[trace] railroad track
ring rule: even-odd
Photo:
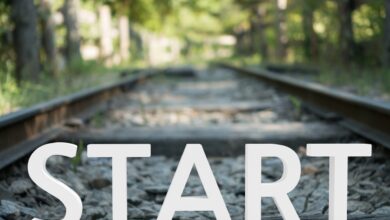
[[[369,99],[343,92],[334,90],[315,83],[306,82],[292,78],[292,77],[276,75],[269,71],[265,70],[257,70],[239,67],[223,63],[217,63],[218,66],[253,76],[273,85],[293,95],[297,96],[306,102],[317,107],[311,109],[326,118],[329,117],[336,118],[335,113],[342,117],[340,123],[357,133],[371,140],[379,143],[390,149],[390,124],[385,122],[390,122],[390,104]],[[317,106],[328,111],[318,110]]]
[[[1,139],[0,156],[0,169],[19,159],[32,151],[37,147],[51,140],[64,131],[63,124],[72,118],[85,119],[103,110],[106,106],[108,100],[113,97],[129,89],[139,82],[147,78],[156,73],[156,70],[146,70],[136,75],[121,79],[120,82],[85,90],[65,97],[61,97],[47,102],[0,117],[0,135]]]
[[[330,109],[359,122],[361,127],[377,129],[369,138],[385,146],[387,125],[376,126],[375,122],[388,120],[388,106],[372,107],[375,103],[363,102],[364,106],[355,106],[362,100],[346,97],[337,99],[334,95],[327,97],[323,88],[308,86],[283,78],[280,82],[277,77],[269,73],[243,69],[224,64],[222,68],[197,71],[186,69],[142,72],[122,80],[122,82],[80,93],[0,118],[0,136],[5,137],[0,154],[0,164],[4,169],[0,173],[0,217],[7,219],[1,208],[7,206],[19,210],[17,219],[31,219],[30,216],[53,219],[60,218],[64,214],[63,206],[32,184],[26,173],[26,160],[15,162],[41,144],[51,141],[67,141],[83,146],[90,143],[152,143],[152,155],[160,155],[144,160],[129,160],[128,169],[129,218],[154,219],[157,215],[178,161],[186,143],[201,143],[204,147],[232,218],[243,219],[244,203],[244,168],[243,147],[245,143],[278,143],[294,148],[300,155],[303,171],[302,177],[297,189],[289,196],[302,219],[326,219],[327,209],[327,171],[328,163],[326,159],[311,159],[303,156],[306,143],[363,142],[368,140],[341,126],[346,119],[323,113],[321,118],[309,111],[303,110],[289,92],[312,104],[328,107],[329,103],[339,103],[349,100],[347,106],[356,108],[354,112],[345,107],[335,106]],[[84,199],[84,219],[111,219],[111,161],[103,159],[87,159],[83,152],[78,163],[55,157],[48,161],[48,169],[55,177],[63,179]],[[351,160],[350,165],[350,182],[349,209],[350,219],[367,219],[385,220],[390,213],[390,185],[388,157],[378,151],[373,158]],[[277,159],[269,158],[265,162],[263,173],[266,181],[276,181],[281,175],[281,164]],[[185,194],[192,195],[203,194],[200,182],[195,175],[191,175]],[[265,219],[279,219],[277,210],[271,200],[265,200],[263,204]],[[213,219],[213,213],[177,213],[177,219]],[[362,120],[362,111],[370,111],[371,118]],[[273,84],[285,89],[288,93],[281,92],[268,84]],[[253,80],[252,76],[259,77],[261,81]],[[319,103],[316,97],[326,100]],[[241,75],[236,72],[245,73],[250,76]],[[311,89],[310,94],[303,89]]]

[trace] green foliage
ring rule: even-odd
[[[298,117],[302,112],[302,104],[301,100],[294,96],[289,96],[290,102],[292,103],[294,110],[294,115]]]
[[[331,67],[327,66],[323,66],[320,69],[320,73],[315,80],[327,86],[339,87],[350,92],[365,96],[372,96],[381,97],[385,99],[390,99],[390,70],[383,69],[379,68],[362,68],[357,66],[349,68]]]
[[[246,56],[235,56],[227,58],[217,59],[213,61],[220,62],[225,62],[236,65],[243,66],[255,67],[257,68],[259,67],[259,63],[263,63],[264,62],[261,58],[259,54],[252,54],[254,55]]]
[[[353,16],[354,24],[354,32],[356,41],[359,42],[369,41],[372,39],[382,35],[383,31],[384,15],[385,14],[383,4],[381,1],[374,1],[369,4],[365,4],[361,6],[355,12]]]
[[[82,154],[85,148],[84,144],[82,140],[79,140],[79,143],[77,149],[76,155],[73,159],[72,157],[71,163],[73,168],[74,173],[75,172],[77,171],[77,168],[80,164],[81,166],[82,158]]]
[[[17,102],[15,98],[20,96],[20,91],[16,82],[10,73],[2,72],[0,72],[0,115],[10,112],[14,110]]]
[[[76,61],[69,68],[61,73],[57,76],[52,76],[46,73],[44,73],[39,81],[34,83],[26,81],[22,82],[18,85],[12,76],[12,72],[6,73],[0,71],[0,115],[4,114],[45,101],[58,97],[74,93],[84,89],[108,83],[114,82],[119,77],[118,73],[125,67],[119,66],[108,68],[100,64],[96,61],[86,62]]]
[[[12,25],[10,21],[10,9],[8,5],[5,1],[0,1],[0,79],[3,80],[10,80],[11,75],[14,69],[14,55],[12,47]]]
[[[166,16],[170,10],[170,1],[152,0],[136,0],[131,2],[129,6],[129,15],[130,19],[136,23],[142,24],[145,28],[155,31],[159,31],[162,29],[162,25],[164,21]]]
[[[103,127],[104,123],[104,115],[101,113],[97,113],[99,114],[94,114],[90,120],[89,123],[92,127],[99,128]]]
[[[11,34],[12,29],[12,25],[10,21],[10,9],[8,4],[4,1],[0,1],[0,115],[6,112],[12,111],[14,108],[14,104],[15,100],[12,98],[19,96],[19,91],[18,86],[13,76],[13,72],[15,68],[14,59],[14,54],[12,50],[11,39],[12,35]]]
[[[278,37],[276,29],[276,23],[278,12],[276,1],[230,0],[100,0],[93,1],[86,0],[81,0],[81,7],[96,12],[102,4],[110,6],[114,23],[120,15],[127,15],[133,28],[145,29],[162,36],[173,37],[184,45],[182,62],[200,63],[204,59],[204,51],[215,48],[205,46],[205,42],[216,36],[225,34],[236,35],[242,33],[247,36],[246,45],[250,51],[247,57],[238,54],[227,61],[243,65],[257,65],[261,62],[267,61],[259,53],[260,41],[265,41],[269,52],[268,60],[272,61],[277,58],[275,54]],[[340,15],[337,6],[337,1],[299,0],[289,0],[287,9],[284,13],[287,28],[288,46],[288,62],[298,63],[320,64],[322,71],[317,80],[329,85],[350,84],[357,86],[359,94],[366,94],[371,92],[373,87],[386,93],[390,93],[390,72],[379,68],[383,49],[384,21],[385,17],[384,0],[370,1],[358,1],[363,4],[357,6],[353,13],[353,29],[357,52],[355,65],[350,69],[343,69],[338,55],[339,41],[339,19]],[[22,82],[19,86],[13,78],[15,67],[15,56],[12,43],[12,34],[13,25],[10,16],[10,0],[0,2],[0,114],[31,105],[38,102],[62,95],[68,94],[89,86],[103,83],[117,77],[106,73],[119,70],[108,68],[96,61],[90,62],[72,61],[64,71],[57,77],[44,73],[38,83]],[[317,40],[318,60],[313,61],[305,52],[305,37],[303,23],[307,11],[314,13],[314,22],[313,26]],[[98,45],[99,39],[98,27],[91,27],[91,25],[80,25],[80,31],[83,44]],[[142,44],[132,43],[131,50],[132,67],[145,63]],[[251,31],[259,29],[254,21],[257,17],[260,8],[267,12],[260,20],[264,25],[264,39],[260,39],[257,35],[252,35]],[[56,28],[56,42],[60,52],[65,46],[65,27],[59,24]],[[64,0],[51,0],[52,12],[58,12],[64,4]],[[114,42],[117,50],[118,42]],[[337,63],[340,67],[334,67]]]
[[[135,0],[130,2],[128,11],[131,22],[137,23],[150,30],[181,37],[189,36],[189,38],[204,37],[208,34],[220,34],[226,30],[231,29],[246,18],[247,13],[243,11],[235,4],[234,0],[221,0],[217,1],[201,0]]]

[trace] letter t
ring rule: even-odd
[[[112,157],[112,178],[113,184],[112,189],[113,193],[112,197],[113,201],[113,219],[118,220],[127,220],[127,157],[150,157],[151,153],[151,149],[150,144],[92,144],[88,146],[87,153],[88,157]]]
[[[329,220],[347,220],[347,215],[348,173],[348,157],[360,157],[371,156],[372,152],[372,146],[369,144],[307,144],[307,156],[320,157],[326,156],[330,157],[330,163],[329,190]]]

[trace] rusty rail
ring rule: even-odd
[[[318,84],[295,79],[284,75],[276,74],[266,70],[244,68],[224,63],[217,63],[216,65],[220,67],[229,69],[255,77],[264,81],[302,99],[303,101],[326,110],[337,113],[345,119],[340,122],[342,125],[346,126],[355,132],[373,141],[381,144],[390,149],[390,104],[376,101],[344,92],[334,90]]]
[[[139,82],[155,74],[158,71],[152,70],[144,70],[134,75],[124,78],[117,82],[111,84],[89,89],[67,96],[58,98],[51,101],[39,104],[29,108],[25,109],[0,117],[0,169],[8,165],[29,153],[37,147],[49,141],[54,138],[64,130],[63,124],[67,119],[74,118],[86,118],[102,110],[106,105],[106,101],[115,96],[132,87]]]

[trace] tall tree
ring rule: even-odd
[[[239,5],[242,11],[247,11],[249,15],[250,29],[251,30],[247,31],[242,27],[246,26],[241,23],[238,23],[238,26],[234,29],[234,33],[237,39],[237,50],[238,54],[242,53],[249,52],[245,50],[248,49],[250,53],[256,52],[260,53],[262,60],[267,60],[269,57],[268,44],[265,33],[268,23],[266,23],[267,7],[266,8],[267,2],[261,0],[257,1],[249,0],[236,0],[235,3]],[[249,45],[245,48],[245,39],[248,34],[248,32],[251,37],[251,41]]]
[[[245,33],[241,26],[239,26],[235,28],[234,33],[233,33],[237,41],[235,47],[235,51],[237,54],[238,55],[244,54],[245,52],[244,37]]]
[[[106,61],[107,64],[111,64],[111,58],[113,54],[114,51],[112,38],[111,13],[111,9],[106,5],[102,5],[104,6],[100,6],[99,10],[100,30],[100,55],[102,59]]]
[[[46,57],[46,63],[48,66],[47,70],[53,75],[56,75],[58,72],[57,55],[57,51],[55,41],[56,40],[55,33],[55,25],[54,20],[52,14],[50,0],[41,0],[40,3],[40,13],[42,32],[42,44]]]
[[[287,34],[286,18],[287,0],[278,0],[276,1],[277,7],[276,19],[277,47],[276,54],[278,59],[284,60],[286,58],[287,54],[287,45],[288,41]]]
[[[101,46],[104,51],[102,51],[110,56],[113,52],[112,45],[112,38],[109,34],[109,30],[111,27],[111,11],[112,9],[112,14],[117,16],[118,20],[119,44],[119,51],[121,62],[127,62],[130,56],[129,52],[130,46],[130,26],[129,22],[131,13],[131,8],[135,7],[136,9],[138,4],[139,5],[145,4],[145,1],[120,0],[109,2],[103,0],[102,3],[110,6],[105,9],[101,7],[99,11],[102,35],[101,38]],[[148,14],[141,10],[136,11],[143,14],[146,15]],[[154,2],[150,0],[149,4],[151,3],[155,6]],[[168,3],[171,1],[164,1],[164,3]]]
[[[119,19],[119,26],[120,44],[120,51],[122,63],[128,61],[129,57],[130,35],[129,37],[129,34],[130,30],[129,26],[129,22],[128,17],[124,16],[121,16]]]
[[[264,5],[265,4],[260,4],[259,6],[255,7],[255,14],[257,22],[257,26],[258,40],[259,41],[258,48],[259,51],[261,56],[262,56],[262,60],[266,60],[269,58],[268,49],[268,43],[266,37],[265,30],[267,26],[267,24],[265,20],[267,11]]]
[[[303,21],[302,23],[303,27],[304,40],[303,45],[306,58],[310,60],[316,61],[318,58],[318,38],[317,34],[314,29],[314,12],[316,7],[317,1],[318,0],[304,0],[302,6],[302,17]]]
[[[355,5],[354,7],[355,1],[353,0],[338,0],[337,2],[338,6],[338,10],[339,16],[338,14],[340,25],[339,34],[340,54],[342,61],[346,64],[350,63],[353,59],[355,51],[355,44],[353,30],[353,26],[352,15]]]
[[[16,78],[19,82],[24,79],[37,80],[39,76],[40,71],[39,52],[39,42],[37,28],[37,13],[33,1],[29,0],[11,0],[11,15],[15,25],[14,32],[14,45],[16,56]]]
[[[255,15],[252,15],[250,18],[250,29],[248,30],[249,44],[249,48],[248,46],[249,52],[248,50],[249,54],[253,54],[260,51],[257,51],[258,47],[257,45],[259,45],[259,40],[257,26],[258,22],[256,19]]]
[[[386,0],[385,3],[385,8],[386,14],[384,32],[385,33],[384,40],[384,52],[383,63],[385,67],[389,68],[390,66],[390,1],[388,0]]]
[[[66,52],[65,50],[67,61],[70,63],[76,60],[82,59],[81,58],[80,47],[80,38],[77,11],[79,4],[79,0],[65,0],[64,6],[63,6],[62,10],[64,17],[64,22],[66,29]]]

